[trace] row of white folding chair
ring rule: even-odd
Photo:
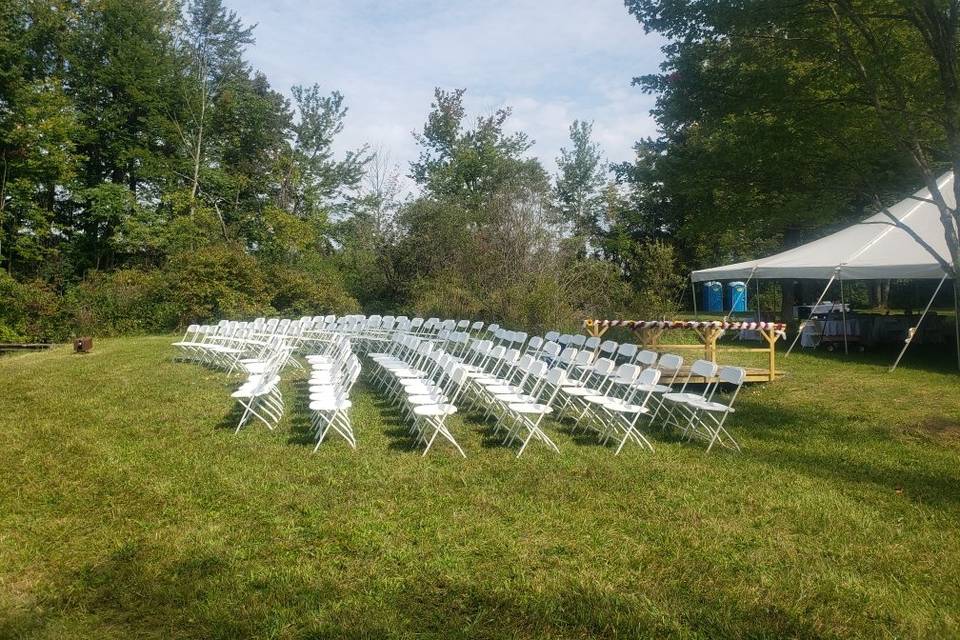
[[[611,437],[615,438],[619,437],[619,443],[614,455],[619,454],[626,442],[631,440],[653,451],[653,446],[638,428],[638,423],[641,417],[650,413],[648,405],[660,379],[661,371],[654,368],[644,368],[635,364],[625,364],[618,367],[613,375],[609,376],[609,382],[604,393],[581,396],[585,408],[580,418],[586,418],[585,425],[592,428],[597,432],[601,442],[605,444]]]
[[[728,416],[735,412],[734,404],[746,377],[746,372],[743,368],[730,366],[719,366],[713,362],[705,360],[698,360],[693,363],[686,381],[680,391],[663,394],[663,403],[666,410],[666,424],[680,428],[686,438],[700,437],[708,442],[708,453],[716,443],[740,451],[740,446],[724,426]],[[700,393],[687,391],[688,383],[695,376],[706,381],[704,388]],[[725,393],[729,387],[728,399],[724,402],[717,399],[717,395]]]
[[[219,339],[221,328],[215,325],[189,325],[182,339],[172,344],[178,349],[174,359],[221,367],[229,367],[229,357],[239,355],[236,350],[221,343]]]
[[[580,378],[571,380],[562,390],[561,414],[570,409],[574,410],[576,417],[574,432],[582,425],[586,428],[595,428],[603,440],[607,440],[616,429],[623,431],[619,450],[628,439],[636,440],[652,449],[652,445],[637,430],[637,422],[642,415],[653,417],[660,405],[660,396],[672,390],[671,384],[682,366],[682,357],[672,354],[665,354],[658,358],[656,352],[640,352],[635,363],[617,365],[611,358],[599,358],[591,368],[583,371]],[[665,374],[671,376],[667,384],[661,384],[661,377]],[[641,403],[634,400],[638,393],[645,393]],[[650,411],[649,402],[654,399],[654,411]]]
[[[412,336],[402,336],[394,342],[398,346],[393,353],[379,353],[371,355],[371,359],[380,367],[382,374],[377,378],[387,391],[387,396],[410,422],[410,429],[416,443],[425,444],[423,456],[429,451],[438,436],[447,440],[465,457],[465,453],[445,423],[447,418],[458,411],[455,401],[461,392],[465,370],[455,358],[438,348],[433,342]]]
[[[190,325],[182,339],[174,344],[180,352],[179,358],[197,361],[201,363],[220,367],[231,371],[235,369],[243,358],[262,359],[267,351],[273,349],[272,340],[283,337],[295,346],[299,341],[303,326],[299,321],[277,320],[264,321],[259,319],[253,322],[221,321],[215,325]]]
[[[526,380],[526,385],[512,390],[509,386],[498,389],[487,389],[496,404],[502,406],[504,412],[502,417],[507,429],[504,443],[508,445],[523,439],[517,454],[518,459],[533,439],[540,441],[559,454],[559,448],[541,427],[545,417],[554,412],[553,405],[559,391],[566,378],[566,371],[557,367],[548,370],[546,363],[539,361],[534,361],[526,367],[530,375]],[[530,393],[523,393],[524,388]]]
[[[522,431],[527,432],[517,456],[522,455],[531,439],[536,438],[557,452],[557,447],[541,427],[542,418],[553,412],[553,405],[562,383],[566,381],[566,370],[561,367],[550,368],[547,362],[538,359],[532,354],[521,354],[519,349],[507,349],[504,345],[492,346],[492,341],[482,341],[473,347],[475,365],[466,373],[472,402],[471,407],[484,406],[487,417],[495,417],[494,435],[506,427],[505,444],[516,440]],[[572,349],[570,361],[574,361],[576,353]]]
[[[272,430],[283,415],[284,407],[283,397],[279,387],[280,379],[279,373],[288,356],[286,349],[277,349],[268,356],[256,370],[248,373],[246,381],[230,395],[244,408],[234,433],[239,432],[249,419],[256,418]]]
[[[343,437],[354,450],[357,446],[357,440],[350,420],[349,411],[353,404],[348,395],[359,376],[361,368],[360,361],[354,353],[350,339],[344,337],[333,343],[333,347],[328,352],[308,355],[306,359],[312,369],[308,382],[309,403],[308,407],[311,412],[311,423],[316,441],[314,452],[318,450],[323,441],[331,430]]]

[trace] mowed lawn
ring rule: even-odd
[[[744,451],[704,453],[704,446],[654,431],[655,454],[628,447],[621,456],[550,423],[562,455],[534,445],[522,459],[493,441],[477,417],[453,422],[469,459],[441,446],[423,459],[377,394],[360,386],[354,393],[358,452],[334,438],[315,455],[304,437],[303,391],[292,373],[284,388],[292,406],[275,432],[256,425],[234,436],[233,379],[195,365],[171,362],[170,337],[96,341],[94,353],[74,356],[67,348],[0,359],[0,638],[208,638],[435,637],[439,638],[736,637],[950,638],[960,636],[960,377],[944,362],[886,373],[887,356],[841,357],[801,354],[782,361],[786,380],[745,390],[731,426]]]

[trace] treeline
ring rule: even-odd
[[[364,310],[478,317],[529,328],[570,326],[589,315],[663,316],[690,302],[687,271],[796,245],[860,215],[877,198],[894,200],[951,159],[949,119],[960,114],[944,110],[944,86],[950,79],[902,8],[878,13],[871,3],[754,1],[747,3],[627,0],[627,9],[648,29],[668,37],[662,73],[635,79],[638,89],[656,94],[659,138],[639,141],[635,160],[610,166],[591,137],[591,123],[574,122],[553,176],[531,154],[531,139],[509,130],[509,109],[467,120],[462,90],[438,90],[418,134],[419,158],[398,168],[386,151],[363,148],[338,156],[332,149],[348,115],[344,97],[315,85],[294,87],[288,100],[243,59],[254,32],[218,0],[24,0],[0,5],[0,339],[61,339],[72,334],[165,331],[193,321],[272,314],[294,315]],[[794,282],[762,291],[765,309],[790,305]],[[407,194],[402,176],[411,178],[416,190]]]
[[[344,97],[312,87],[294,87],[289,101],[244,60],[244,49],[253,43],[253,31],[218,0],[190,0],[183,6],[163,0],[29,0],[0,7],[0,339],[61,339],[73,333],[114,333],[167,330],[193,321],[256,315],[398,310],[482,317],[532,326],[571,324],[585,314],[634,306],[638,294],[622,276],[622,265],[664,260],[665,274],[674,270],[668,248],[616,250],[622,264],[600,259],[599,236],[609,227],[600,214],[622,205],[586,123],[575,123],[570,149],[562,153],[560,175],[553,180],[531,153],[526,135],[505,133],[509,109],[466,122],[462,91],[438,92],[418,140],[422,155],[408,168],[395,167],[386,153],[363,148],[336,158],[332,147],[347,114]],[[401,193],[402,173],[407,171],[419,189],[413,196]]]

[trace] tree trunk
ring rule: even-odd
[[[195,202],[198,191],[199,177],[199,171],[201,159],[201,152],[203,141],[203,135],[205,114],[207,103],[207,95],[205,81],[201,93],[201,108],[196,139],[194,147],[193,170],[189,211],[190,217],[193,218],[195,213]]]

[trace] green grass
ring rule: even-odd
[[[535,445],[522,459],[492,442],[474,417],[454,424],[470,458],[462,460],[443,446],[422,459],[375,393],[360,389],[354,394],[358,452],[333,439],[314,456],[304,440],[304,412],[294,406],[274,433],[256,425],[234,437],[230,381],[221,373],[170,361],[169,337],[97,341],[93,354],[75,355],[65,349],[0,358],[0,637],[63,638],[411,637],[782,637],[941,638],[960,636],[960,377],[949,371],[950,354],[935,363],[917,353],[899,372],[886,374],[887,354],[866,354],[850,360],[802,353],[783,361],[787,379],[745,391],[732,426],[744,453],[713,452],[656,432],[654,454],[633,448],[620,455],[549,425],[562,450],[559,456]],[[288,398],[299,396],[295,382],[289,382]]]

